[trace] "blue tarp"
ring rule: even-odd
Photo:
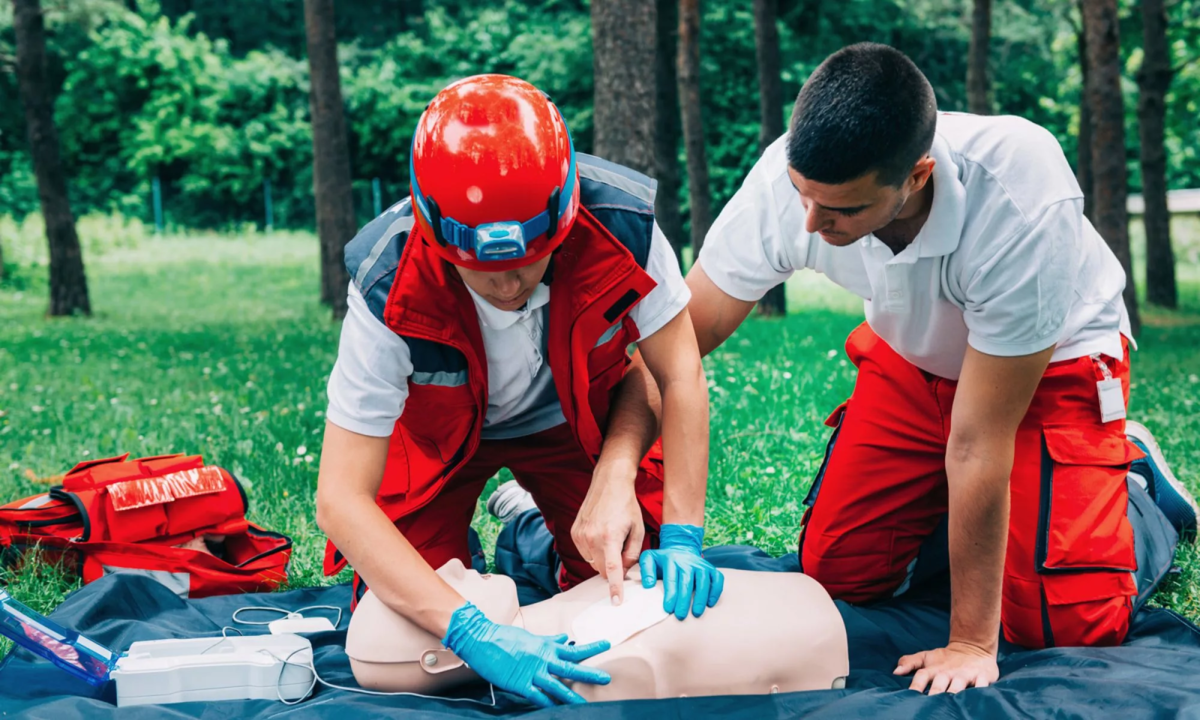
[[[112,686],[98,691],[19,649],[0,665],[0,717],[43,718],[171,717],[182,718],[294,718],[393,717],[402,709],[406,718],[491,717],[527,713],[540,717],[669,719],[704,715],[752,718],[800,716],[851,718],[1081,717],[1088,718],[1200,717],[1200,629],[1171,611],[1145,608],[1137,614],[1128,641],[1119,648],[1067,648],[1033,651],[1006,648],[1000,662],[1002,678],[994,687],[929,698],[906,689],[908,680],[890,675],[899,655],[940,646],[948,635],[948,611],[934,599],[945,594],[912,592],[903,599],[867,608],[839,604],[851,641],[851,674],[846,689],[792,694],[619,702],[533,712],[510,696],[498,694],[499,706],[494,708],[431,699],[373,697],[322,688],[302,704],[289,708],[276,701],[235,701],[121,709],[114,707]],[[232,611],[245,606],[262,605],[293,609],[322,603],[349,609],[349,586],[301,589],[283,593],[182,600],[165,587],[147,578],[113,575],[85,587],[70,596],[51,617],[109,647],[123,649],[138,640],[186,637],[219,637],[222,626],[232,626]],[[338,631],[312,635],[317,669],[325,679],[338,684],[354,685],[344,647],[346,619]],[[707,552],[721,566],[774,571],[795,571],[795,555],[773,558],[751,548],[723,548]],[[487,699],[486,688],[473,697]]]

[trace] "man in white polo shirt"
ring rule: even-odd
[[[905,591],[921,544],[946,518],[953,599],[948,646],[900,658],[897,675],[917,671],[911,687],[941,693],[996,680],[999,626],[1009,641],[1029,647],[1118,644],[1125,636],[1138,590],[1133,529],[1127,515],[1127,470],[1143,453],[1126,439],[1130,329],[1121,293],[1126,280],[1118,261],[1082,214],[1082,194],[1054,136],[1022,118],[937,113],[932,87],[908,57],[887,46],[861,43],[833,54],[812,74],[797,99],[788,134],[769,147],[711,229],[687,281],[694,294],[689,306],[702,353],[708,353],[730,336],[765,292],[800,269],[813,269],[864,298],[866,321],[847,340],[846,351],[859,370],[854,394],[827,422],[836,429],[810,495],[800,537],[801,566],[839,599],[865,603]],[[1179,531],[1195,530],[1196,506],[1180,487],[1164,481],[1150,486],[1161,508],[1174,503],[1173,523]]]

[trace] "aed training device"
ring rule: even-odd
[[[76,632],[67,629],[16,601],[8,592],[0,588],[0,633],[61,669],[97,687],[115,680],[118,706],[243,699],[266,699],[294,703],[308,697],[316,683],[311,642],[295,634],[284,634],[176,639],[136,642],[121,656]]]
[[[150,704],[247,699],[281,700],[287,703],[297,702],[308,696],[315,684],[312,647],[308,640],[293,634],[149,641],[135,642],[120,659],[111,675],[116,682],[117,706],[122,707]]]
[[[118,660],[113,652],[77,633],[66,629],[18,602],[5,589],[0,589],[0,633],[12,640],[18,645],[49,661],[61,669],[94,686],[102,686],[107,682]]]
[[[118,707],[156,704],[251,699],[277,700],[293,706],[308,698],[318,683],[333,689],[375,696],[408,696],[435,699],[430,696],[408,692],[382,692],[333,684],[318,676],[311,641],[297,634],[335,630],[341,623],[341,608],[333,606],[309,606],[300,610],[330,609],[337,612],[337,620],[303,617],[300,612],[271,607],[245,607],[234,613],[234,623],[270,626],[271,635],[227,636],[224,632],[235,628],[223,627],[221,637],[158,640],[136,642],[120,655],[73,631],[64,628],[16,601],[4,590],[0,588],[0,633],[56,666],[97,687],[114,680]],[[236,617],[242,611],[268,611],[287,616],[273,621],[243,621]],[[471,698],[440,698],[445,702],[496,706],[495,687],[491,687],[491,703]]]

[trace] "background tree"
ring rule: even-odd
[[[690,233],[694,262],[699,256],[704,238],[712,222],[712,215],[700,85],[700,0],[680,0],[678,70],[679,90],[682,112],[682,126],[686,152],[690,213]]]
[[[991,0],[974,0],[973,6],[971,34],[968,62],[967,85],[968,108],[971,113],[982,115],[992,114],[992,106],[990,96],[990,84],[988,67],[991,30]]]
[[[17,50],[17,69],[21,99],[24,106],[30,152],[37,181],[38,195],[44,219],[49,247],[49,282],[50,298],[48,314],[54,316],[91,313],[87,283],[75,221],[68,199],[66,180],[61,160],[58,134],[53,115],[53,92],[47,79],[45,30],[40,0],[13,0],[15,30]]]
[[[1076,28],[1078,54],[1081,82],[1079,105],[1077,162],[1076,167],[1076,177],[1084,195],[1084,215],[1094,223],[1094,180],[1092,168],[1092,121],[1088,85],[1089,78],[1087,48],[1087,35],[1082,22],[1083,8],[1083,0],[1078,0],[1078,9],[1080,17],[1080,23]]]
[[[1134,277],[1131,268],[1127,205],[1128,185],[1125,151],[1124,107],[1121,86],[1121,68],[1117,0],[1083,0],[1083,19],[1087,40],[1088,66],[1088,98],[1092,115],[1092,162],[1094,181],[1096,228],[1109,245],[1121,263],[1127,278],[1124,295],[1134,335],[1141,331]]]
[[[1137,110],[1140,140],[1140,156],[1146,244],[1146,298],[1149,303],[1171,308],[1177,307],[1175,262],[1171,241],[1166,179],[1167,166],[1165,145],[1166,95],[1174,74],[1168,47],[1166,11],[1162,0],[1141,0],[1143,23],[1143,61],[1136,75],[1139,89]]]
[[[679,201],[681,186],[679,156],[679,144],[681,136],[681,122],[676,67],[678,20],[678,0],[656,0],[657,12],[657,28],[655,62],[655,79],[656,91],[654,140],[655,150],[655,176],[658,181],[658,191],[656,197],[656,218],[661,230],[671,243],[677,259],[682,266],[682,247],[684,243],[684,230]]]
[[[758,142],[759,156],[773,142],[783,134],[783,95],[781,71],[779,37],[777,23],[779,0],[754,0],[754,14],[759,101],[761,124]],[[770,290],[757,305],[761,315],[786,315],[786,286],[781,283]]]
[[[312,124],[314,189],[321,262],[321,300],[332,305],[334,318],[343,318],[346,312],[349,276],[344,266],[344,247],[357,231],[351,184],[349,151],[340,82],[334,19],[334,0],[305,0],[305,22],[311,84],[310,101]]]
[[[658,92],[656,85],[657,3],[641,0],[593,0],[591,5],[594,81],[594,153],[600,157],[651,175],[655,175],[655,110]]]
[[[54,107],[72,210],[76,215],[113,214],[152,222],[151,184],[156,174],[161,181],[165,212],[172,226],[235,232],[264,220],[263,184],[270,180],[276,229],[316,229],[309,74],[302,13],[280,13],[292,0],[251,0],[225,5],[207,0],[138,2],[133,13],[123,0],[73,0],[45,6],[49,87],[60,88]],[[413,126],[430,97],[452,80],[482,71],[522,76],[550,93],[564,113],[580,151],[593,151],[593,61],[590,1],[577,0],[337,0],[337,30],[356,219],[360,226],[373,216],[373,179],[378,179],[385,208],[407,193],[409,147]],[[967,66],[971,34],[967,0],[780,0],[778,28],[784,98],[790,99],[824,56],[848,43],[865,40],[885,41],[908,54],[931,80],[941,109],[967,111]],[[1080,152],[1080,67],[1074,49],[1080,27],[1075,0],[992,0],[990,81],[994,112],[1024,117],[1052,131],[1074,164]],[[700,40],[701,103],[712,214],[719,212],[756,160],[762,118],[753,96],[758,74],[753,1],[703,0]],[[1186,62],[1200,44],[1200,0],[1164,0],[1170,8],[1169,41],[1177,71],[1166,97],[1167,188],[1200,187],[1200,125],[1193,120],[1200,101],[1200,64]],[[23,112],[0,113],[0,212],[20,220],[40,207]],[[0,2],[0,107],[19,108],[11,2]],[[1134,74],[1141,60],[1123,65],[1130,192],[1141,192]],[[1122,52],[1129,59],[1141,53],[1140,11],[1132,0],[1121,0],[1128,26]],[[1174,224],[1181,296],[1187,288],[1183,265],[1192,262],[1193,245]],[[8,262],[31,262],[21,246],[7,243]],[[654,172],[664,183],[660,200],[674,196],[662,171]],[[689,199],[679,192],[685,233]],[[75,21],[86,7],[93,22]]]

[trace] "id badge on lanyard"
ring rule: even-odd
[[[1099,354],[1090,356],[1105,378],[1096,383],[1098,392],[1099,406],[1102,422],[1106,423],[1126,417],[1126,409],[1122,385],[1119,378],[1114,378],[1106,363],[1102,360]]]

